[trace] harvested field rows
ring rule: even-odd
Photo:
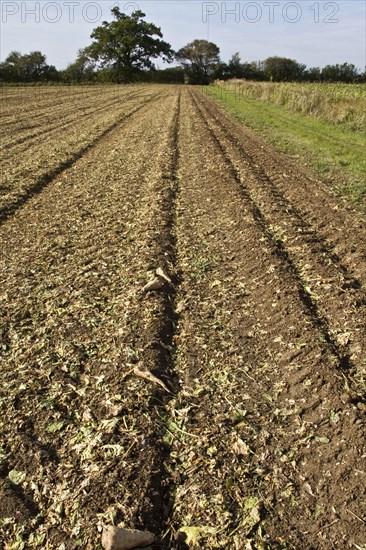
[[[108,99],[101,94],[98,107],[91,111],[73,116],[72,102],[64,110],[61,122],[53,127],[49,120],[36,132],[29,136],[26,132],[15,140],[12,147],[5,141],[3,155],[0,212],[0,219],[4,219],[15,210],[32,195],[39,192],[48,182],[83,155],[87,150],[124,120],[128,119],[135,111],[141,109],[145,103],[155,99],[160,90],[150,88],[143,88],[138,92],[123,93],[120,98]],[[13,136],[12,127],[5,129],[5,135]],[[18,120],[18,115],[15,111],[13,119]],[[71,120],[68,115],[67,108],[71,111]],[[88,100],[86,106],[90,105]]]
[[[92,112],[80,117],[79,125],[87,137],[72,141],[73,111],[69,110],[70,130],[49,133],[39,124],[39,149],[30,138],[28,151],[19,159],[8,154],[5,175],[12,171],[11,192],[5,197],[1,222],[0,295],[2,371],[0,465],[0,532],[6,548],[98,549],[103,525],[111,524],[151,531],[157,535],[153,548],[169,549],[200,548],[291,548],[296,549],[363,548],[366,516],[365,489],[366,279],[365,222],[361,214],[339,203],[312,174],[281,155],[191,87],[136,87],[121,90],[122,101],[106,112],[93,100]],[[72,145],[66,158],[57,148],[63,140]],[[34,158],[34,178],[25,181],[23,174],[30,169]],[[141,290],[152,279],[156,290]],[[55,157],[41,168],[51,149]],[[5,94],[11,116],[12,94]],[[158,267],[167,277],[156,276]]]

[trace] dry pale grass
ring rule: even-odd
[[[366,84],[360,84],[290,83],[256,82],[234,79],[218,84],[230,91],[235,91],[239,94],[249,98],[268,102],[285,107],[293,111],[319,118],[335,124],[346,124],[356,130],[365,130],[366,120]]]

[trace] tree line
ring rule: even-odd
[[[252,80],[282,82],[288,81],[299,82],[305,81],[316,82],[366,82],[366,70],[362,73],[351,63],[328,65],[322,68],[316,67],[309,68],[295,60],[284,57],[272,56],[262,61],[242,62],[239,52],[234,53],[227,64],[220,59],[220,48],[210,41],[199,39],[194,40],[176,52],[163,39],[161,29],[152,23],[145,21],[145,14],[139,10],[129,15],[122,13],[117,6],[111,9],[114,20],[110,22],[105,21],[91,32],[92,43],[79,51],[76,60],[63,70],[47,64],[45,55],[37,50],[24,55],[15,51],[11,52],[0,66],[0,81],[14,83],[60,82],[68,84],[144,82],[207,84],[217,79],[224,80],[236,78]],[[159,59],[169,64],[174,63],[178,65],[162,70],[156,69],[153,59]]]

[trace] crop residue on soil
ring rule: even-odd
[[[0,539],[7,549],[44,548],[63,550],[102,548],[102,535],[111,525],[155,534],[151,549],[226,548],[360,549],[365,547],[366,275],[366,225],[362,214],[337,201],[313,174],[279,153],[191,87],[137,86],[91,90],[54,90],[32,97],[14,90],[3,94],[4,134],[2,197],[0,207],[1,238],[0,277],[1,352]]]

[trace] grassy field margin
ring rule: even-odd
[[[341,194],[348,200],[366,207],[366,170],[365,153],[366,139],[365,132],[352,130],[347,125],[341,124],[336,125],[298,113],[292,112],[284,106],[275,105],[267,101],[249,98],[235,91],[231,91],[219,86],[202,87],[202,93],[214,99],[232,115],[242,123],[258,132],[268,141],[281,151],[299,160],[312,169],[324,179],[337,194]]]

